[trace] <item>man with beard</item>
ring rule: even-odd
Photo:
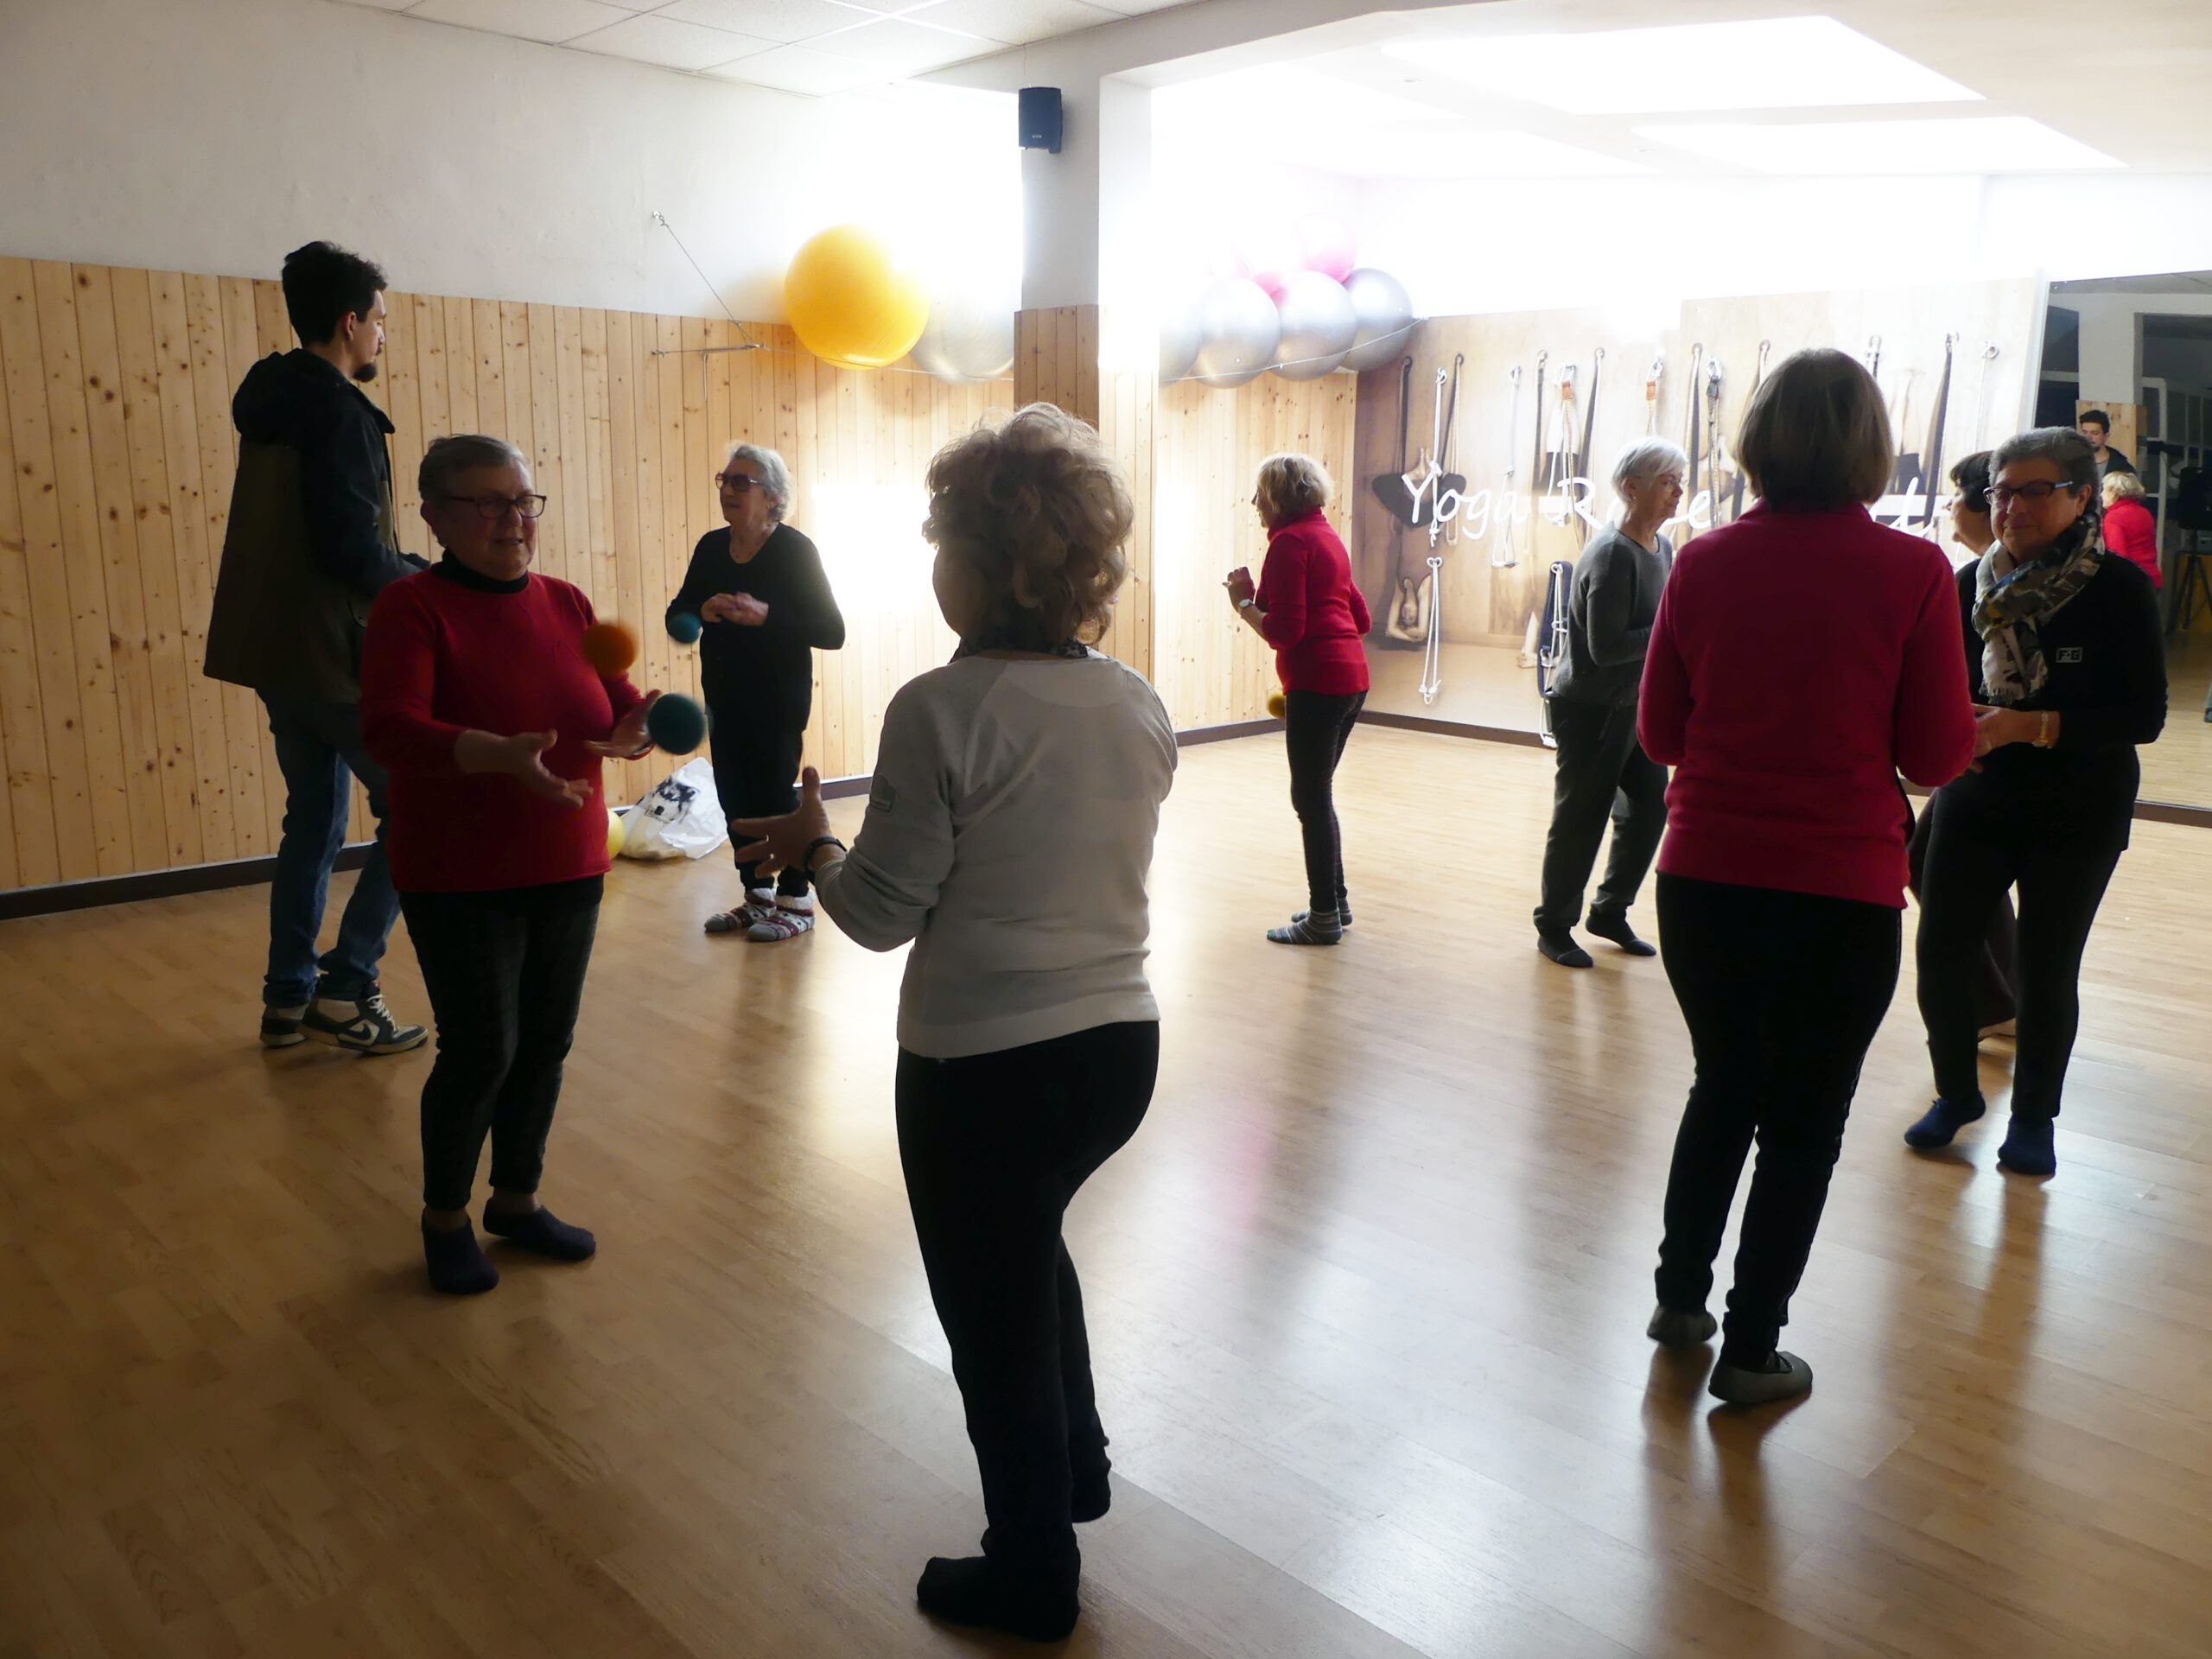
[[[424,566],[398,548],[388,441],[393,424],[359,387],[375,377],[385,341],[385,274],[375,264],[320,240],[287,256],[282,280],[289,319],[302,346],[261,359],[247,372],[232,406],[240,439],[237,476],[207,636],[207,674],[255,690],[264,704],[288,796],[270,899],[270,944],[259,1039],[266,1047],[290,1046],[308,1036],[365,1054],[398,1053],[423,1044],[426,1028],[397,1022],[384,1004],[376,974],[398,907],[385,852],[385,771],[363,750],[359,712],[360,649],[370,605],[382,587]],[[316,954],[330,870],[344,840],[352,774],[365,785],[378,830],[330,951]]]

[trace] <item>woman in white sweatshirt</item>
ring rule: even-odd
[[[1037,404],[953,442],[931,461],[926,535],[938,550],[933,583],[943,614],[963,642],[953,661],[904,686],[887,709],[865,819],[849,853],[830,834],[811,767],[798,813],[732,825],[760,839],[740,855],[807,868],[824,912],[863,946],[885,951],[912,940],[899,1001],[896,1121],[916,1231],[978,1459],[988,1527],[979,1557],[931,1559],[917,1587],[921,1606],[940,1618],[1054,1642],[1074,1627],[1080,1559],[1072,1524],[1104,1515],[1110,1499],[1105,1435],[1096,1408],[1078,1281],[1060,1235],[1064,1210],[1085,1179],[1133,1135],[1150,1103],[1159,1058],[1158,1009],[1147,982],[1147,876],[1159,814],[1176,765],[1175,737],[1164,706],[1141,675],[1090,648],[1109,620],[1135,515],[1129,493],[1096,432],[1055,407]]]

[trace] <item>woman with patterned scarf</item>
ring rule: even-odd
[[[1978,709],[1977,758],[1971,770],[1935,795],[1916,948],[1919,997],[1938,1096],[1904,1139],[1923,1152],[1948,1145],[1961,1128],[1983,1116],[1972,993],[1976,956],[1993,912],[2007,887],[2018,887],[2017,1049],[2009,1132],[1997,1155],[2003,1168],[2043,1177],[2056,1171],[2053,1124],[2078,1023],[2078,973],[2089,929],[2128,835],[2140,777],[2136,747],[2158,738],[2167,708],[2163,643],[2154,589],[2141,569],[2103,549],[2094,449],[2072,428],[2040,428],[2013,437],[1993,452],[1990,494],[1995,543],[1958,574],[1968,671]]]

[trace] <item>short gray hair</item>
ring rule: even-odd
[[[503,438],[480,434],[450,435],[433,440],[427,448],[418,468],[417,492],[423,499],[442,501],[450,498],[454,485],[461,474],[479,468],[515,466],[530,477],[529,463],[520,448]]]
[[[2050,426],[2029,429],[2003,442],[1993,452],[1990,466],[1993,479],[2006,466],[2018,461],[2046,461],[2056,464],[2065,475],[2065,487],[2070,492],[2088,489],[2094,491],[2098,482],[2094,444],[2074,426]],[[2101,504],[2093,493],[2090,512],[2099,512]]]
[[[771,519],[780,522],[785,518],[791,503],[792,488],[790,471],[782,456],[775,449],[744,442],[734,442],[728,446],[723,465],[725,471],[732,461],[741,461],[750,462],[759,469],[760,483],[769,498]]]
[[[1658,475],[1671,470],[1687,473],[1689,460],[1681,447],[1663,437],[1646,436],[1631,442],[1621,454],[1613,467],[1611,481],[1615,493],[1625,499],[1625,487],[1630,480]]]

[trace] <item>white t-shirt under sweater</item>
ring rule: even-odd
[[[899,1024],[900,1046],[930,1058],[953,1058],[1037,1043],[1109,1023],[1159,1019],[1144,969],[1149,925],[1147,882],[1160,813],[1176,766],[1175,737],[1166,711],[1147,680],[1119,662],[1095,652],[1083,659],[1008,660],[974,656],[922,674],[897,692],[887,712],[865,819],[849,855],[824,868],[817,885],[821,905],[848,935],[875,951],[914,941],[903,980]]]

